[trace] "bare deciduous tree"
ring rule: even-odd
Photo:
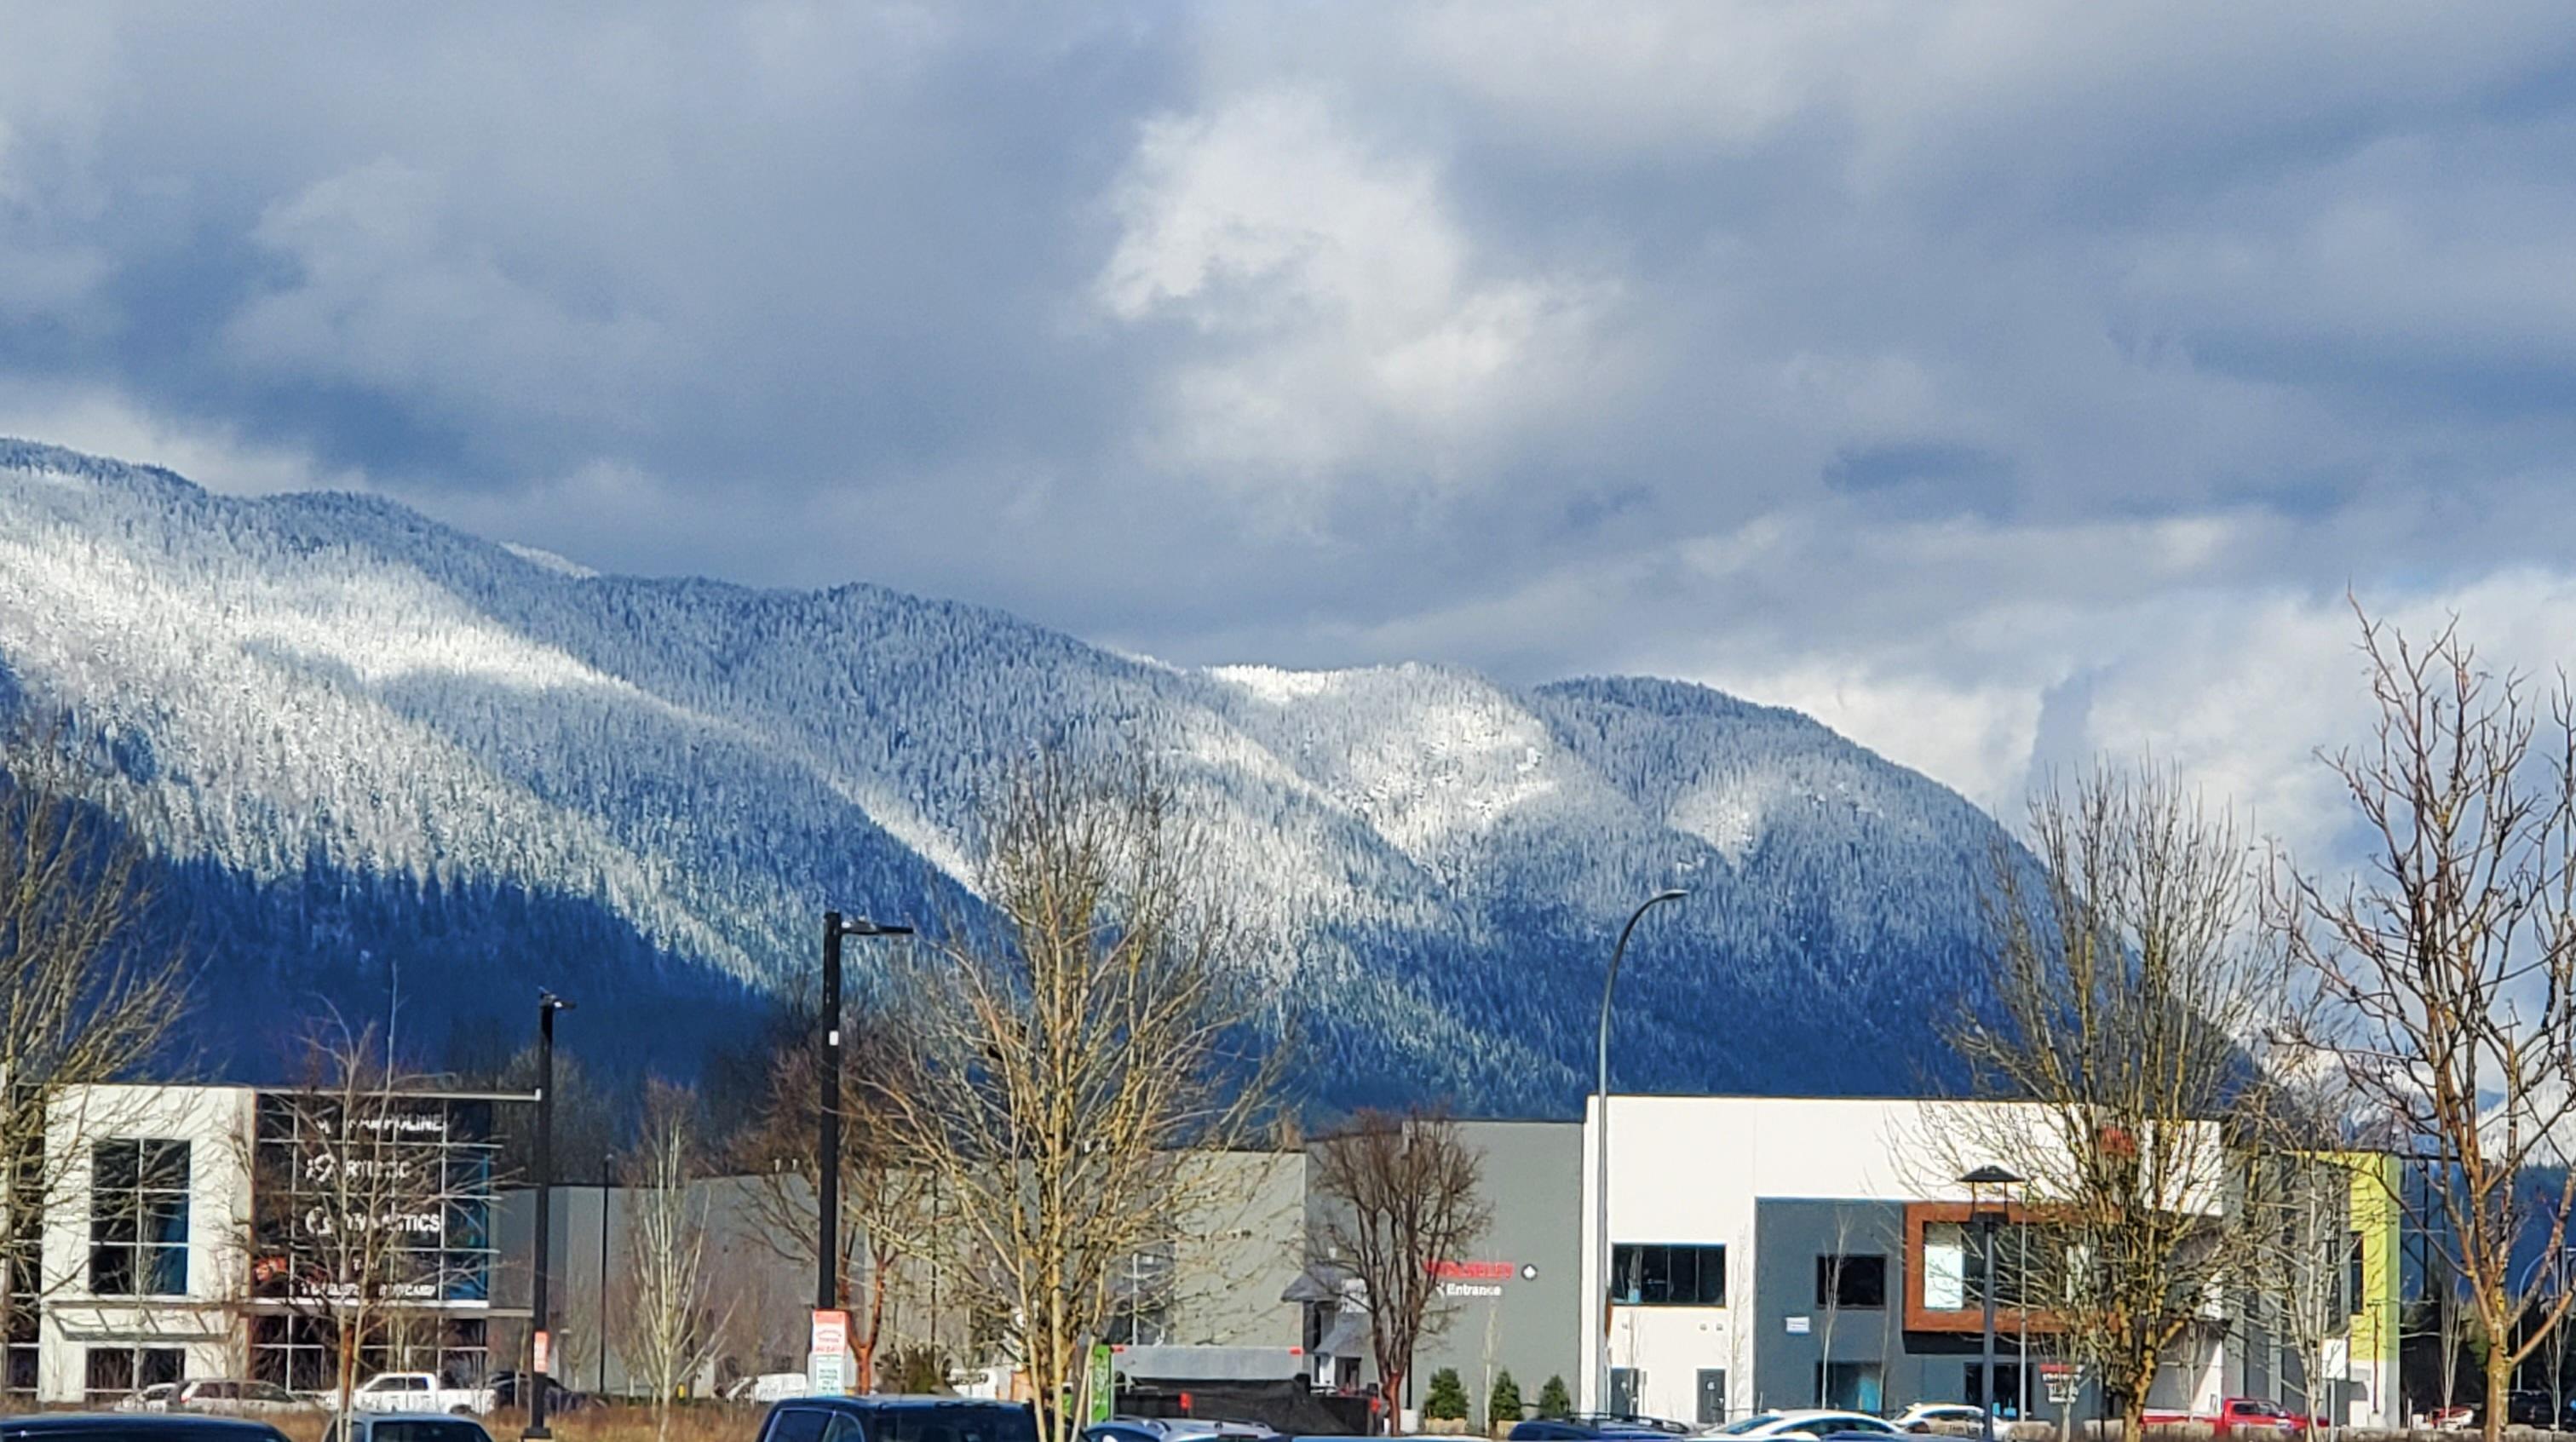
[[[878,1096],[915,1089],[894,1071],[907,1063],[906,1050],[888,1037],[883,1019],[854,1012],[843,1020],[842,1141],[839,1187],[843,1255],[836,1261],[844,1296],[860,1297],[850,1341],[857,1390],[874,1390],[877,1355],[884,1345],[890,1303],[902,1287],[908,1258],[920,1267],[936,1266],[935,1256],[907,1253],[906,1246],[930,1247],[938,1242],[938,1229],[930,1225],[932,1169],[906,1164]],[[816,1143],[820,1098],[817,1061],[810,1043],[783,1046],[771,1062],[767,1104],[733,1150],[758,1178],[750,1198],[763,1241],[783,1259],[811,1264],[817,1240],[818,1174]]]
[[[2563,681],[2543,699],[2518,675],[2492,673],[2451,624],[2420,645],[2364,615],[2360,633],[2379,716],[2370,743],[2329,760],[2369,839],[2369,862],[2360,877],[2337,881],[2280,868],[2271,894],[2290,953],[2327,1003],[2306,1039],[2341,1063],[2349,1083],[2381,1116],[2396,1143],[2423,1148],[2424,1194],[2397,1198],[2457,1284],[2486,1347],[2484,1429],[2489,1442],[2501,1435],[2513,1371],[2563,1323],[2571,1298],[2516,1274],[2517,1247],[2554,1254],[2566,1243],[2576,1170],[2538,1192],[2517,1185],[2529,1173],[2570,1161],[2563,1130],[2576,1122],[2576,699]]]
[[[2276,1364],[2285,1352],[2295,1359],[2298,1376],[2280,1379],[2298,1390],[2302,1412],[2337,1424],[2336,1369],[2328,1366],[2332,1344],[2349,1338],[2352,1302],[2347,1285],[2354,1171],[2330,1152],[2269,1147],[2249,1152],[2235,1204],[2244,1214],[2246,1262],[2233,1287],[2239,1298],[2237,1321],[2245,1344],[2264,1348]]]
[[[49,1275],[41,1265],[42,1218],[71,1202],[69,1183],[90,1166],[92,1143],[124,1130],[118,1106],[88,1088],[128,1078],[160,1052],[187,1003],[182,953],[151,935],[154,902],[143,848],[92,808],[97,780],[63,732],[47,731],[0,737],[0,1164],[0,1270],[12,1328],[31,1323],[45,1296],[81,1280],[78,1271]]]
[[[2000,1165],[2026,1179],[2025,1207],[2040,1236],[2017,1299],[2046,1309],[2072,1357],[2095,1372],[2134,1438],[2148,1391],[2168,1351],[2192,1333],[2217,1326],[2227,1289],[2247,1258],[2242,1226],[2223,1204],[2235,1179],[2236,1156],[2220,1124],[2262,1063],[2255,1050],[2288,1013],[2283,969],[2258,943],[2253,872],[2231,820],[2205,806],[2169,774],[2144,766],[2132,772],[2098,768],[2071,788],[2042,791],[2030,804],[2028,841],[2038,864],[2000,847],[1986,901],[1992,948],[1992,997],[1953,1033],[1982,1097],[2024,1105],[1942,1109],[1933,1151],[1948,1166]]]
[[[630,1213],[624,1289],[628,1326],[623,1330],[633,1371],[650,1391],[657,1442],[668,1437],[672,1402],[711,1360],[723,1336],[723,1323],[711,1296],[706,1198],[692,1186],[705,1175],[695,1093],[655,1078],[648,1083],[642,1130],[629,1156]]]
[[[1200,868],[1207,851],[1169,788],[1147,773],[1104,776],[1048,755],[1015,776],[991,813],[980,889],[996,915],[993,924],[953,924],[935,947],[898,955],[890,977],[906,1064],[865,1084],[903,1164],[922,1169],[937,1198],[937,1218],[967,1260],[943,1274],[961,1311],[991,1319],[1029,1378],[1048,1438],[1070,1442],[1088,1399],[1087,1349],[1106,1326],[1131,1259],[1171,1241],[1175,1218],[1203,1208],[1208,1191],[1235,1184],[1233,1170],[1199,1160],[1248,1132],[1267,1100],[1274,1062],[1244,1055],[1260,1015],[1233,924]]]
[[[1393,1114],[1363,1110],[1347,1128],[1317,1141],[1310,1150],[1311,1184],[1322,1205],[1309,1244],[1317,1270],[1358,1281],[1357,1299],[1368,1315],[1373,1360],[1390,1405],[1401,1399],[1419,1342],[1438,1333],[1446,1314],[1441,1265],[1459,1260],[1491,1224],[1492,1209],[1483,1194],[1481,1156],[1461,1136],[1454,1120],[1436,1113]]]

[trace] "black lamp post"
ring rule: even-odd
[[[541,1358],[533,1354],[541,1347],[550,1354],[548,1278],[550,1261],[551,1115],[553,1100],[553,1042],[555,1014],[574,1005],[549,991],[541,991],[539,1007],[539,1079],[537,1091],[537,1135],[533,1170],[536,1202],[531,1320],[532,1350],[530,1373],[524,1375],[525,1402],[529,1419],[522,1437],[538,1442],[552,1437],[546,1423],[547,1384],[554,1363],[551,1355]]]
[[[1984,1264],[1982,1362],[1980,1397],[1980,1435],[1984,1442],[1993,1442],[1995,1398],[1996,1282],[1996,1226],[2008,1207],[2008,1189],[2023,1182],[2023,1178],[2001,1166],[1988,1163],[1958,1179],[1969,1188],[1971,1218],[1977,1225]],[[1991,1189],[1998,1203],[1992,1209],[1984,1205],[1984,1195]]]
[[[824,914],[822,1010],[818,1060],[821,1092],[818,1158],[818,1239],[817,1310],[838,1310],[842,1305],[839,1270],[838,1168],[840,1155],[842,942],[845,937],[894,937],[914,934],[909,925],[875,923],[863,918],[846,918],[836,910]]]

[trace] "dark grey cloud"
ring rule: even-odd
[[[2576,623],[2531,624],[2564,584],[2576,345],[2576,17],[2557,4],[2088,5],[967,7],[908,5],[150,9],[0,3],[0,428],[170,462],[221,488],[357,485],[596,566],[809,585],[857,577],[984,601],[1172,659],[1338,664],[1430,655],[1523,678],[1641,666],[1700,677],[1798,705],[1994,801],[2044,761],[2148,741],[2287,815],[2314,802],[2293,770],[2334,719],[2221,725],[2292,677],[2334,694],[2344,586],[2404,608],[2487,605],[2522,656],[2563,656]]]

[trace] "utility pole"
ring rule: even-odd
[[[539,1009],[539,1082],[537,1090],[537,1133],[534,1168],[536,1198],[530,1368],[523,1376],[524,1397],[520,1398],[530,1417],[522,1436],[530,1442],[544,1442],[552,1437],[546,1423],[548,1392],[553,1365],[549,1318],[550,1214],[551,1187],[551,1113],[554,1099],[553,1046],[555,1013],[574,1005],[548,991],[541,991]]]
[[[875,923],[863,917],[847,919],[834,909],[824,913],[822,1000],[817,1059],[819,1069],[818,1212],[816,1312],[839,1312],[844,1304],[841,1282],[840,1196],[843,944],[844,937],[887,937],[912,935],[909,925]]]

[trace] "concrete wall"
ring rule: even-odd
[[[1440,1367],[1456,1368],[1480,1418],[1496,1371],[1509,1369],[1526,1403],[1535,1405],[1542,1384],[1553,1374],[1574,1386],[1580,1343],[1581,1272],[1577,1237],[1566,1219],[1580,1198],[1581,1127],[1572,1123],[1470,1122],[1458,1124],[1462,1140],[1482,1153],[1484,1193],[1493,1213],[1492,1227],[1463,1262],[1484,1263],[1445,1285],[1447,1310],[1442,1328],[1418,1351],[1415,1369],[1417,1400]]]

